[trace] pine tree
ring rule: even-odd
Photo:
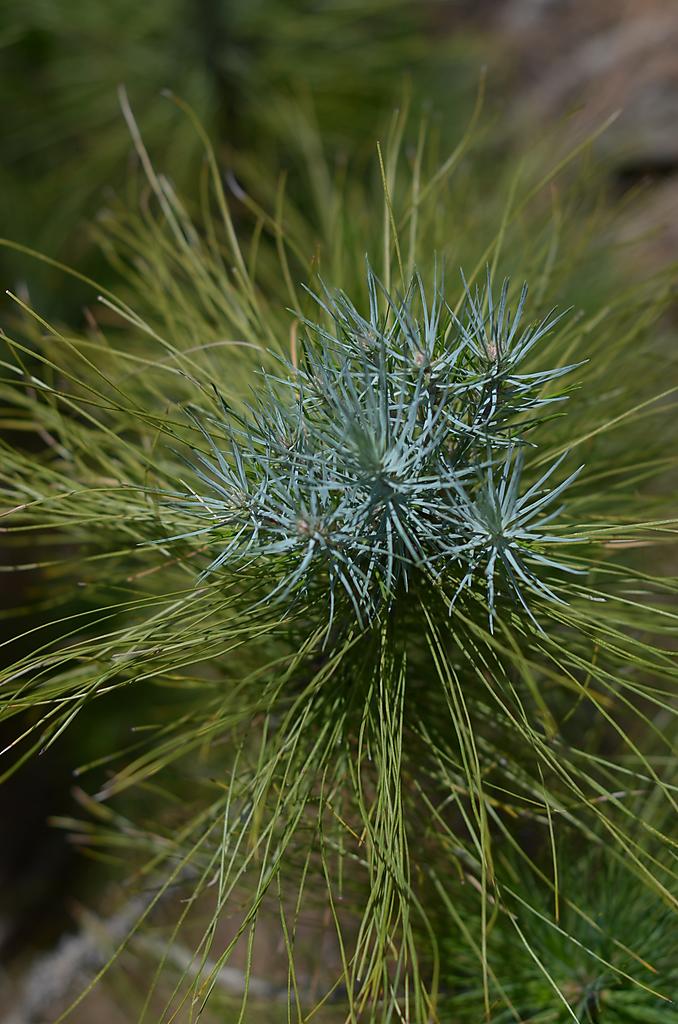
[[[26,443],[3,442],[4,529],[45,573],[52,619],[2,675],[3,717],[20,716],[13,765],[68,737],[68,725],[103,699],[124,708],[135,691],[146,695],[126,750],[102,749],[97,764],[80,766],[86,819],[64,823],[119,860],[135,891],[150,893],[136,925],[106,965],[112,973],[125,948],[154,961],[139,1019],[191,1019],[219,1001],[219,973],[236,957],[244,964],[245,991],[232,1019],[253,1020],[266,993],[251,972],[261,930],[276,928],[288,967],[264,1019],[378,1021],[671,1020],[676,900],[673,777],[675,637],[671,479],[675,464],[674,364],[664,312],[673,292],[670,275],[622,286],[611,241],[572,156],[541,170],[535,158],[499,173],[491,195],[468,154],[469,137],[441,164],[421,136],[413,155],[403,151],[409,129],[405,112],[395,118],[371,180],[328,183],[331,206],[314,219],[244,180],[227,200],[217,162],[198,219],[154,168],[131,122],[151,196],[140,212],[119,207],[100,225],[101,239],[120,276],[120,294],[105,290],[81,334],[53,326],[21,301],[1,381],[7,420]],[[333,949],[313,977],[303,935],[307,914],[333,937]],[[545,200],[555,179],[569,183],[555,214]],[[75,587],[84,593],[84,608],[67,611]]]

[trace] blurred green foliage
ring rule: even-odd
[[[309,124],[318,124],[325,144],[345,157],[373,148],[378,129],[406,89],[412,88],[424,106],[433,100],[444,116],[446,137],[453,137],[464,114],[458,103],[477,74],[478,57],[468,34],[454,35],[459,6],[438,0],[418,4],[398,0],[159,0],[146,4],[125,0],[96,3],[84,0],[2,0],[0,6],[1,104],[0,219],[4,236],[103,274],[105,269],[88,247],[87,223],[115,189],[124,188],[132,149],[129,134],[120,110],[118,87],[124,86],[147,145],[181,187],[194,179],[203,157],[203,145],[188,117],[160,93],[167,89],[193,109],[228,165],[244,151],[271,169],[304,158]],[[82,291],[16,257],[2,259],[1,272],[10,285],[30,277],[32,298],[51,313],[65,312]]]

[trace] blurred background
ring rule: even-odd
[[[12,289],[49,319],[81,325],[92,288],[20,250],[35,250],[105,284],[114,274],[92,231],[105,210],[132,190],[133,146],[121,109],[122,86],[153,159],[185,195],[197,194],[205,148],[191,117],[171,97],[188,104],[213,142],[226,182],[287,174],[288,189],[301,208],[306,194],[300,171],[321,139],[328,166],[365,174],[393,109],[406,101],[438,131],[443,151],[452,148],[464,129],[480,90],[484,88],[482,174],[492,188],[492,161],[520,151],[546,130],[556,129],[564,147],[619,113],[595,144],[594,157],[619,205],[618,239],[633,241],[633,270],[643,277],[678,255],[678,8],[672,0],[362,0],[108,0],[0,0],[0,234],[18,246],[0,248],[1,323],[15,315],[3,292]],[[87,858],[67,830],[54,827],[53,818],[72,814],[80,798],[71,767],[91,760],[101,748],[113,749],[126,728],[117,711],[102,704],[41,758],[32,758],[0,790],[0,1022],[51,1021],[45,1007],[76,989],[95,969],[82,937],[97,926],[89,906],[106,915],[105,865]],[[18,581],[3,574],[0,629],[9,637],[31,627],[41,575],[28,573]],[[122,996],[103,991],[96,1006],[99,1024],[126,1020]],[[0,749],[12,740],[16,725],[0,730]]]

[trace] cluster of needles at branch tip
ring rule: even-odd
[[[492,629],[499,599],[510,597],[533,619],[529,596],[558,602],[557,573],[577,571],[548,553],[552,546],[578,539],[551,525],[563,509],[558,500],[582,469],[553,484],[564,454],[534,482],[524,483],[525,450],[532,447],[545,406],[564,401],[567,389],[556,383],[579,364],[529,372],[528,357],[565,314],[551,312],[535,324],[525,323],[526,285],[511,312],[508,280],[494,297],[489,270],[483,290],[465,285],[459,316],[444,299],[442,280],[436,279],[431,300],[418,274],[400,297],[390,293],[368,267],[369,310],[364,316],[345,294],[322,287],[322,296],[312,295],[325,316],[324,325],[300,316],[304,337],[302,358],[282,362],[280,375],[263,373],[262,385],[242,416],[221,400],[219,416],[192,414],[197,435],[207,446],[193,448],[187,462],[201,483],[178,503],[194,524],[174,540],[202,535],[220,548],[203,576],[232,565],[265,564],[269,599],[317,598],[319,580],[325,589],[330,625],[341,598],[362,626],[412,584],[415,573],[443,589],[451,609],[460,594],[470,588],[484,600]]]

